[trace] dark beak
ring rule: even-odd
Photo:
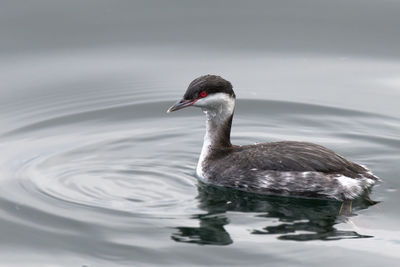
[[[167,114],[168,113],[178,110],[188,107],[192,105],[197,101],[193,100],[185,100],[183,99],[177,102],[167,110]]]

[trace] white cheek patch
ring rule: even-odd
[[[196,102],[193,106],[200,107],[208,116],[213,117],[218,117],[219,119],[223,119],[229,116],[233,113],[235,105],[235,99],[229,95],[225,93],[215,93],[217,94],[212,94],[198,100]]]
[[[234,98],[229,95],[225,93],[214,93],[216,94],[211,94],[204,98],[198,99],[194,105],[194,106],[201,107],[214,108],[222,105],[223,106],[228,108],[233,104],[234,107]]]

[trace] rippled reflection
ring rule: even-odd
[[[192,218],[199,220],[199,227],[187,227],[183,226],[177,227],[177,231],[172,235],[172,239],[178,242],[193,243],[204,245],[228,245],[234,242],[225,227],[229,224],[229,219],[226,213],[231,211],[240,212],[255,212],[257,217],[278,219],[278,223],[271,224],[270,219],[268,225],[260,229],[252,229],[249,233],[257,235],[274,235],[281,240],[307,241],[316,240],[333,240],[353,238],[370,238],[370,235],[365,235],[352,231],[338,230],[335,225],[350,219],[339,215],[341,202],[318,200],[292,198],[269,196],[264,196],[201,184],[198,188],[199,207],[208,213],[195,215]],[[353,216],[357,215],[358,210],[365,209],[371,204],[361,198],[353,202]]]

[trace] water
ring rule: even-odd
[[[306,1],[301,6],[286,0],[271,4],[256,0],[251,4],[225,1],[207,2],[118,1],[68,2],[40,1],[24,4],[10,1],[1,9],[0,30],[5,37],[0,45],[0,149],[0,202],[1,266],[140,266],[163,265],[201,266],[208,265],[302,265],[307,266],[325,264],[331,266],[350,263],[355,266],[396,266],[399,260],[400,238],[398,205],[399,201],[400,111],[398,103],[400,92],[400,71],[398,24],[400,19],[395,14],[400,6],[396,1],[369,1],[361,6],[357,1],[343,1],[334,6],[328,2]],[[352,160],[366,165],[384,181],[372,190],[372,198],[381,202],[371,207],[358,200],[354,206],[354,216],[349,219],[338,216],[339,202],[265,197],[204,185],[198,182],[194,175],[204,133],[204,118],[200,110],[189,109],[170,114],[164,113],[182,94],[191,80],[205,73],[218,73],[232,82],[238,99],[231,140],[236,144],[283,140],[309,141],[325,145]]]

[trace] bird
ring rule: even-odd
[[[351,212],[351,201],[363,195],[372,202],[369,197],[369,188],[381,179],[376,176],[366,167],[346,159],[328,148],[314,143],[297,141],[284,141],[270,142],[247,145],[232,145],[230,137],[236,97],[231,83],[220,76],[208,74],[194,79],[189,85],[181,100],[178,101],[167,110],[168,113],[190,107],[200,107],[206,115],[206,131],[196,171],[199,180],[205,183],[258,194],[275,195],[290,197],[311,198],[341,201],[343,206],[346,202],[347,210]]]

